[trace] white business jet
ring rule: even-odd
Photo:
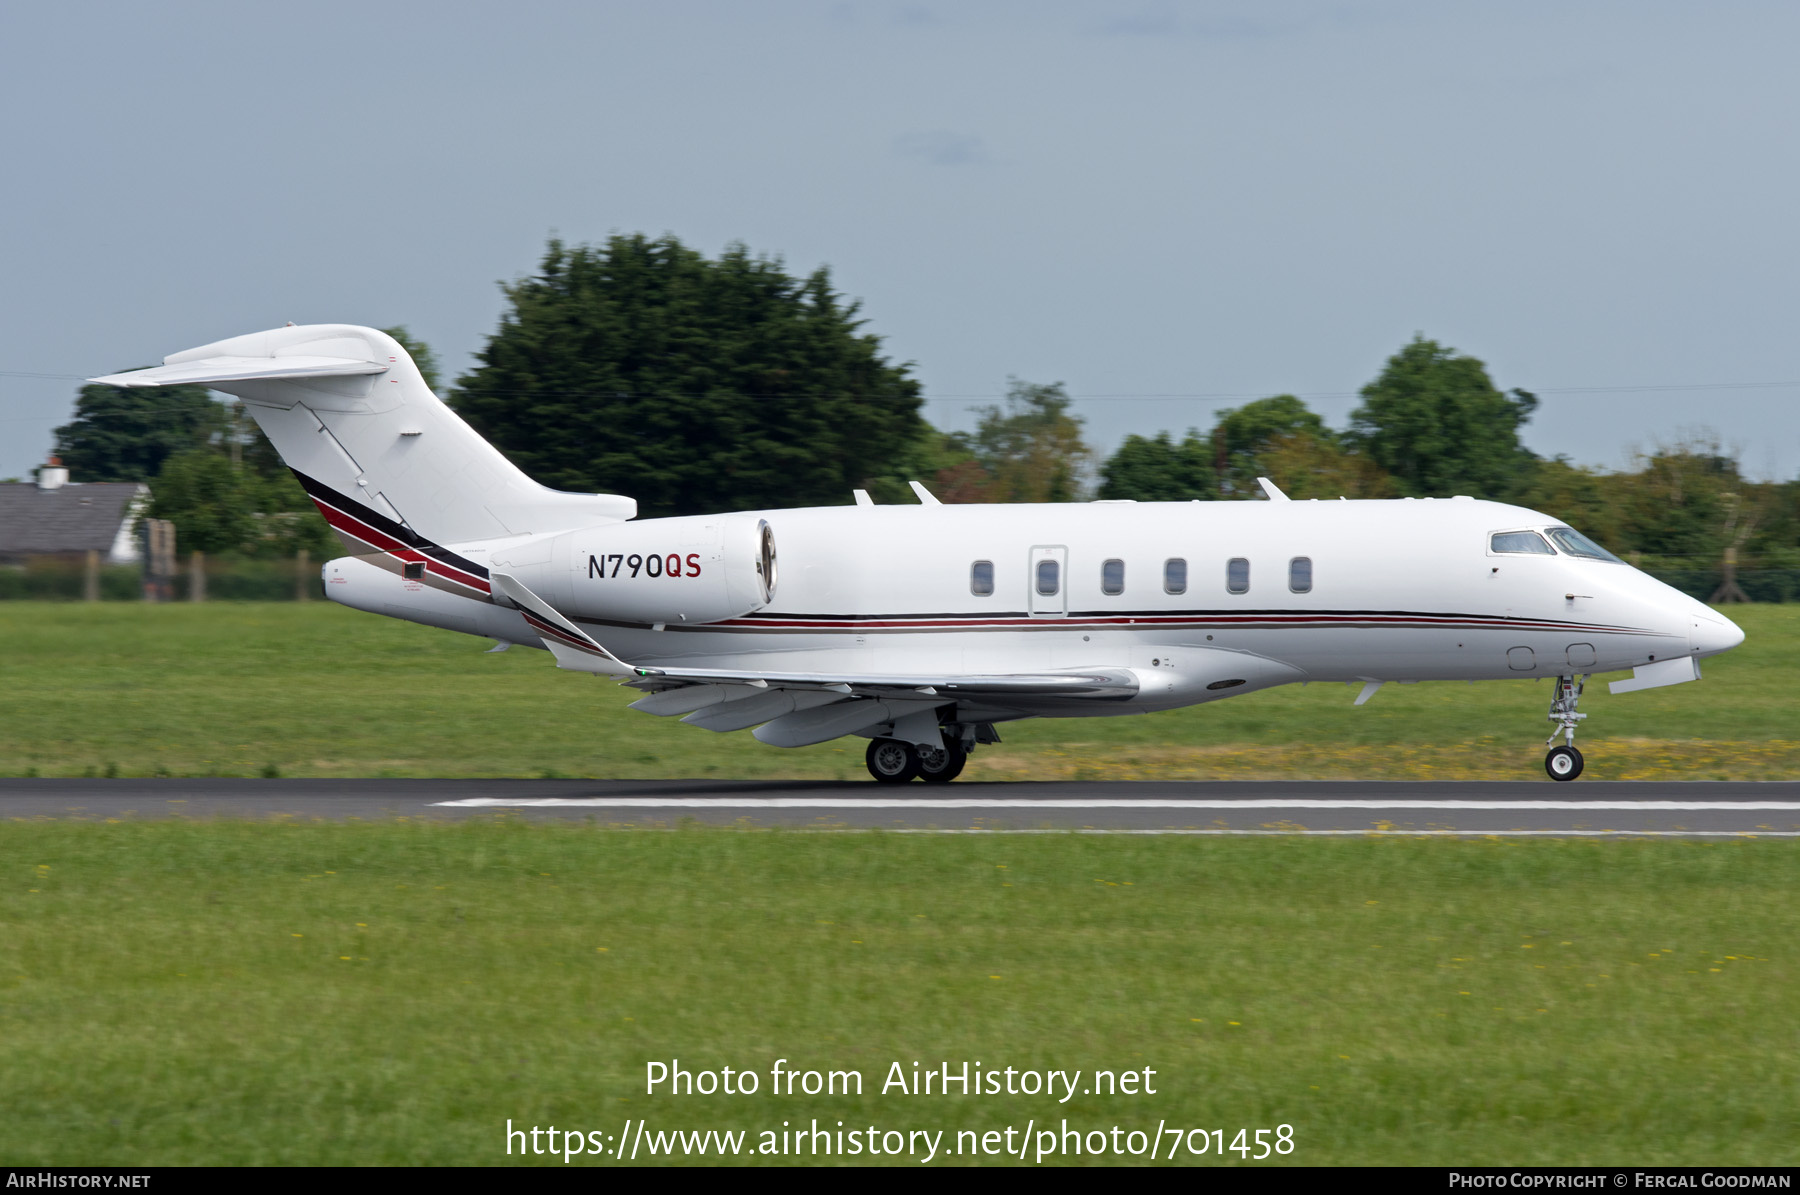
[[[353,608],[550,651],[560,667],[618,677],[644,694],[631,707],[721,733],[749,728],[763,743],[792,748],[856,734],[868,738],[867,768],[882,783],[953,780],[977,744],[997,742],[996,724],[1028,717],[1098,717],[1172,709],[1299,681],[1348,681],[1360,705],[1387,682],[1555,677],[1547,774],[1571,781],[1584,767],[1574,739],[1583,684],[1591,673],[1632,669],[1615,694],[1699,679],[1699,660],[1740,644],[1742,630],[1715,611],[1624,563],[1576,531],[1530,509],[1467,498],[1293,502],[1264,479],[1268,501],[943,506],[917,481],[918,505],[876,506],[859,490],[856,505],[639,520],[631,497],[554,492],[530,480],[432,393],[406,351],[384,332],[348,325],[288,326],[175,353],[161,367],[93,379],[118,386],[201,385],[238,395],[352,553],[322,566],[325,594]]]

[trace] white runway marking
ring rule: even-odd
[[[711,808],[788,809],[986,809],[1009,810],[1152,809],[1215,810],[1292,809],[1595,811],[1800,811],[1800,801],[1561,800],[1447,800],[1443,801],[1340,799],[1113,799],[953,798],[675,797],[515,798],[478,797],[432,803],[441,807],[586,807],[656,809]]]

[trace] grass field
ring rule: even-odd
[[[505,1163],[505,1122],[616,1133],[629,1117],[657,1130],[771,1130],[820,1123],[958,1134],[1063,1122],[1077,1129],[1293,1129],[1292,1162],[1307,1164],[1796,1164],[1800,1103],[1795,846],[1788,842],[1217,839],[1068,835],[970,837],[684,829],[637,833],[503,818],[470,822],[0,821],[0,1164]],[[481,655],[483,642],[320,605],[145,606],[0,604],[8,682],[0,691],[0,774],[863,777],[859,741],[788,752],[624,711],[629,691],[554,669],[542,652]],[[970,767],[980,777],[1541,776],[1544,685],[1391,685],[1359,709],[1343,686],[1294,687],[1162,716],[1018,724]],[[1590,776],[1759,777],[1800,775],[1790,696],[1800,652],[1800,608],[1735,609],[1750,638],[1698,684],[1615,698],[1590,689]],[[910,1096],[879,1091],[890,1064],[1156,1071],[1156,1095]],[[757,1097],[645,1095],[645,1064],[679,1058],[688,1069],[752,1068],[764,1077]],[[859,1071],[863,1095],[771,1096],[766,1071],[783,1057],[796,1069]]]
[[[557,670],[543,651],[482,654],[488,642],[316,603],[169,605],[0,602],[7,682],[0,696],[0,775],[502,776],[864,778],[861,738],[792,751],[765,747],[744,734],[720,735],[624,710],[635,694],[604,680]],[[1540,779],[1548,685],[1512,680],[1479,684],[1388,685],[1362,708],[1343,685],[1292,686],[1182,711],[1134,717],[1031,721],[1003,726],[1004,744],[978,752],[965,775],[970,779],[1311,777]],[[1774,779],[1800,777],[1800,729],[1793,703],[1800,669],[1800,606],[1746,606],[1730,610],[1749,635],[1744,646],[1706,663],[1703,682],[1613,697],[1598,682],[1587,690],[1580,743],[1592,778]]]
[[[31,1165],[505,1163],[504,1122],[616,1132],[628,1116],[665,1129],[779,1129],[781,1122],[981,1131],[1051,1124],[1222,1129],[1293,1127],[1296,1164],[1797,1164],[1800,1001],[1793,847],[1786,842],[1331,840],[1039,836],[979,838],[723,831],[625,832],[501,820],[467,823],[0,822],[0,1163]],[[878,1095],[890,1063],[1155,1070],[1156,1095],[1071,1098]],[[645,1063],[676,1058],[691,1069],[752,1068],[765,1074],[758,1097],[645,1095]],[[765,1072],[779,1058],[799,1069],[858,1069],[864,1096],[771,1097]]]

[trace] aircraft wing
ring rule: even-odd
[[[769,671],[683,670],[633,667],[628,686],[652,690],[629,708],[661,716],[684,715],[683,722],[721,733],[756,726],[753,737],[772,745],[795,748],[888,725],[894,734],[923,742],[936,740],[939,707],[956,700],[974,700],[1003,707],[1013,704],[1037,705],[1047,699],[1070,698],[1125,700],[1138,692],[1136,675],[1125,669],[1091,670],[1079,673],[972,675],[921,675],[792,673]]]
[[[626,683],[634,687],[659,689],[724,684],[835,690],[844,696],[915,696],[957,698],[1051,697],[1128,698],[1139,692],[1135,674],[1125,669],[1093,669],[1072,673],[970,674],[902,674],[814,673],[632,667],[634,679]]]
[[[625,685],[649,691],[630,708],[661,716],[685,715],[684,722],[720,732],[756,727],[755,737],[769,744],[792,747],[822,742],[883,724],[913,720],[929,729],[912,731],[936,738],[936,708],[948,701],[974,699],[1000,704],[1062,698],[1127,700],[1139,691],[1136,674],[1124,668],[1016,674],[882,674],[667,668],[628,665],[514,577],[496,570],[489,577],[497,594],[517,607],[562,668],[625,677]]]

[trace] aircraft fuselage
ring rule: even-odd
[[[1629,565],[1569,556],[1495,553],[1493,533],[1556,526],[1558,521],[1523,508],[1469,499],[1422,500],[839,507],[746,512],[722,518],[766,521],[780,554],[773,599],[756,610],[706,623],[681,621],[684,587],[696,589],[727,561],[687,551],[695,518],[626,523],[644,551],[608,553],[619,524],[525,541],[462,545],[457,550],[474,563],[543,557],[514,570],[624,661],[651,668],[703,666],[831,673],[987,673],[1128,668],[1140,678],[1131,711],[1173,708],[1297,681],[1485,680],[1615,671],[1677,657],[1703,657],[1736,645],[1742,633],[1710,609]],[[362,555],[326,565],[326,593],[344,604],[512,642],[539,643],[519,614],[475,591],[403,578],[391,557]],[[1117,700],[1059,700],[1007,704],[1018,713],[1076,716],[1126,712]],[[643,616],[652,589],[668,596],[661,619]],[[609,616],[609,603],[634,609],[638,617]]]

